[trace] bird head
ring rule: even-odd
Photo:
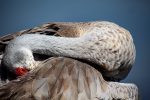
[[[21,66],[16,67],[18,66],[13,67],[15,66],[10,66],[9,64],[9,66],[2,61],[0,68],[0,72],[1,80],[6,81],[8,79],[9,80],[13,80],[28,73],[31,69],[27,68],[29,67]]]
[[[24,75],[28,72],[30,72],[28,71],[30,70],[25,67],[21,67],[23,66],[19,67],[16,67],[15,70],[15,74],[18,76],[23,76]]]

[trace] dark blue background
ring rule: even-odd
[[[112,21],[126,28],[127,29],[132,33],[136,47],[137,51],[136,63],[128,76],[123,82],[128,82],[135,83],[139,88],[140,94],[143,100],[150,100],[150,68],[149,64],[150,60],[150,32],[149,34],[150,28],[150,0],[0,0],[0,33],[1,37],[2,35],[10,33],[19,31],[24,29],[31,28],[38,25],[52,21],[88,21],[103,20]]]

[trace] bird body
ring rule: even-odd
[[[11,81],[8,83],[0,87],[0,99],[3,100],[138,100],[138,89],[136,85],[134,84],[114,82],[105,81],[102,76],[101,73],[94,68],[88,64],[86,64],[74,59],[63,57],[53,57],[51,58],[46,60],[40,63],[38,67],[22,77],[16,80]]]
[[[125,29],[113,23],[104,21],[99,21],[101,22],[89,23],[85,23],[85,27],[84,25],[77,24],[74,26],[78,27],[73,36],[75,37],[60,37],[43,35],[35,34],[28,34],[20,36],[13,40],[7,45],[3,58],[3,64],[8,67],[10,67],[7,69],[14,71],[15,68],[20,67],[25,67],[28,69],[33,69],[36,65],[36,61],[34,60],[33,53],[48,55],[53,56],[63,56],[75,58],[83,59],[87,61],[92,62],[98,65],[104,69],[107,73],[107,76],[110,76],[117,79],[123,79],[127,75],[130,70],[132,65],[133,65],[135,58],[135,49],[132,37],[129,32]],[[75,32],[73,31],[69,31],[69,30],[65,33],[73,34],[70,32]]]

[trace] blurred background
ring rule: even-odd
[[[50,22],[59,21],[71,22],[90,21],[102,20],[111,21],[116,23],[120,25],[129,30],[132,34],[136,46],[137,54],[136,61],[131,71],[126,79],[121,82],[131,83],[135,83],[138,86],[140,94],[142,100],[150,100],[150,68],[149,64],[150,60],[150,32],[149,34],[150,28],[150,0],[0,0],[0,36],[26,29],[41,25],[42,24]]]

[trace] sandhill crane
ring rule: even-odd
[[[98,65],[105,70],[106,76],[107,77],[111,77],[112,80],[120,80],[126,77],[132,66],[134,62],[135,58],[135,49],[132,37],[128,31],[121,27],[113,23],[104,21],[98,21],[100,22],[82,23],[75,23],[73,28],[68,27],[68,29],[64,30],[56,30],[59,32],[66,33],[67,35],[68,36],[69,33],[74,35],[70,35],[76,37],[62,37],[51,36],[32,34],[23,35],[11,41],[7,46],[5,52],[3,56],[3,60],[2,64],[7,67],[10,71],[15,73],[18,75],[22,75],[22,72],[29,70],[33,69],[36,65],[37,64],[34,59],[33,53],[42,54],[52,56],[63,56],[75,58],[84,60]],[[19,69],[21,72],[17,73]]]
[[[135,51],[134,44],[132,44],[132,38],[128,31],[121,27],[115,24],[108,22],[91,22],[85,23],[87,22],[73,23],[63,23],[55,22],[53,23],[48,23],[43,25],[39,27],[35,27],[35,28],[22,31],[6,36],[0,38],[0,47],[1,59],[3,58],[4,50],[10,41],[18,36],[25,34],[39,34],[52,35],[60,37],[78,38],[86,35],[87,31],[91,27],[105,28],[104,27],[110,28],[114,27],[114,29],[120,33],[127,34],[127,37],[122,36],[126,40],[131,42],[133,51],[132,56],[132,61],[131,65],[127,66],[123,63],[120,64],[122,65],[114,71],[115,67],[111,67],[113,71],[109,71],[106,66],[99,65],[86,60],[76,58],[77,60],[73,58],[57,57],[53,57],[49,59],[42,61],[34,68],[29,72],[23,76],[6,84],[3,84],[0,88],[0,100],[6,100],[10,99],[12,100],[29,99],[46,100],[44,99],[59,100],[97,100],[113,100],[117,99],[126,100],[138,100],[138,90],[136,85],[132,84],[113,82],[107,82],[113,80],[117,81],[123,79],[127,75],[131,68],[131,66],[134,61],[135,55]],[[8,79],[12,79],[16,78],[15,74],[8,71],[10,70],[4,68],[6,66],[1,66],[1,71],[3,71],[0,75],[4,74],[4,77],[0,77],[5,80]],[[37,63],[42,58],[43,60],[43,55],[39,57],[36,53],[34,59]],[[127,39],[128,35],[131,40]],[[121,56],[126,56],[126,53]],[[123,68],[119,68],[122,66],[124,66]],[[97,68],[95,69],[91,67]],[[37,56],[37,61],[36,59]]]

